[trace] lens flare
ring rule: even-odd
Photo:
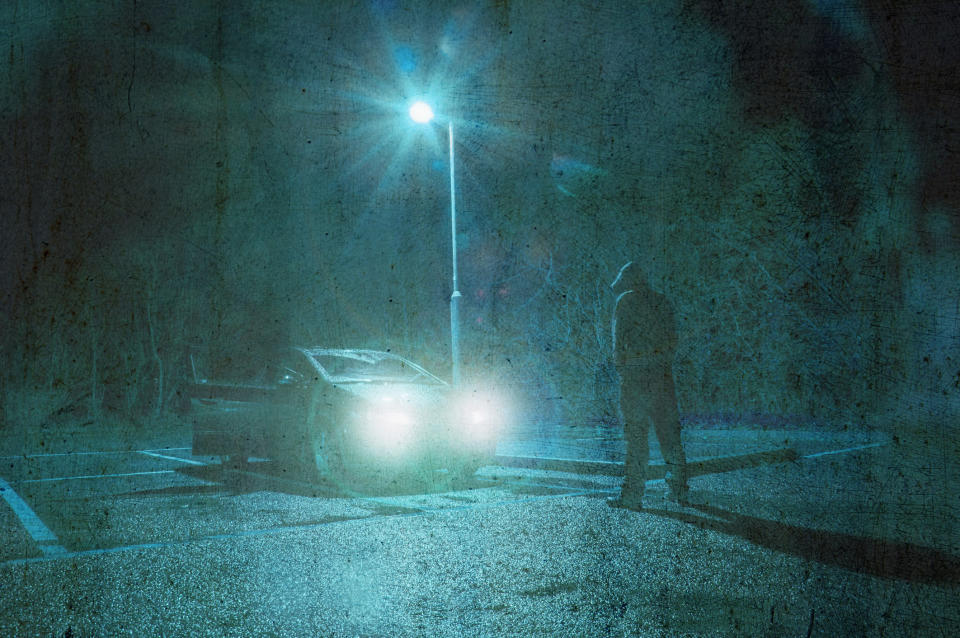
[[[495,438],[504,424],[504,412],[505,406],[503,400],[492,395],[478,392],[463,398],[459,404],[458,419],[463,432],[472,440],[481,440]]]
[[[410,117],[416,122],[421,123],[427,123],[434,117],[434,113],[431,107],[424,101],[417,101],[412,104],[409,110]]]

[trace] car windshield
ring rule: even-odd
[[[333,382],[373,381],[410,382],[432,384],[443,384],[440,380],[415,364],[400,357],[378,352],[338,351],[334,352],[314,352],[310,355],[326,372]]]

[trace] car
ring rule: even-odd
[[[489,392],[455,387],[415,363],[394,353],[377,350],[293,347],[263,361],[232,365],[234,379],[211,380],[195,377],[190,386],[190,419],[193,425],[192,454],[220,456],[225,468],[245,466],[252,457],[279,461],[287,467],[304,469],[314,475],[339,481],[394,480],[401,475],[425,475],[440,471],[465,478],[492,459],[505,422],[505,404]]]

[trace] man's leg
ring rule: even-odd
[[[646,417],[639,422],[625,422],[625,435],[626,451],[623,483],[621,493],[624,498],[641,502],[645,487],[647,468],[649,460],[649,441],[648,436],[649,428],[646,424]]]
[[[613,499],[610,504],[635,509],[641,508],[646,478],[646,470],[649,458],[649,418],[642,393],[638,392],[638,386],[633,378],[633,374],[621,373],[620,413],[624,428],[624,436],[626,447],[624,478],[619,499]]]
[[[688,493],[686,456],[682,445],[681,432],[674,383],[670,370],[663,375],[663,383],[656,395],[653,417],[654,425],[666,466],[666,482],[674,499],[681,502],[686,502]]]

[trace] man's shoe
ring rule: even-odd
[[[611,507],[636,511],[642,510],[642,497],[629,495],[625,497],[621,495],[622,496],[610,497],[607,500],[607,505]]]

